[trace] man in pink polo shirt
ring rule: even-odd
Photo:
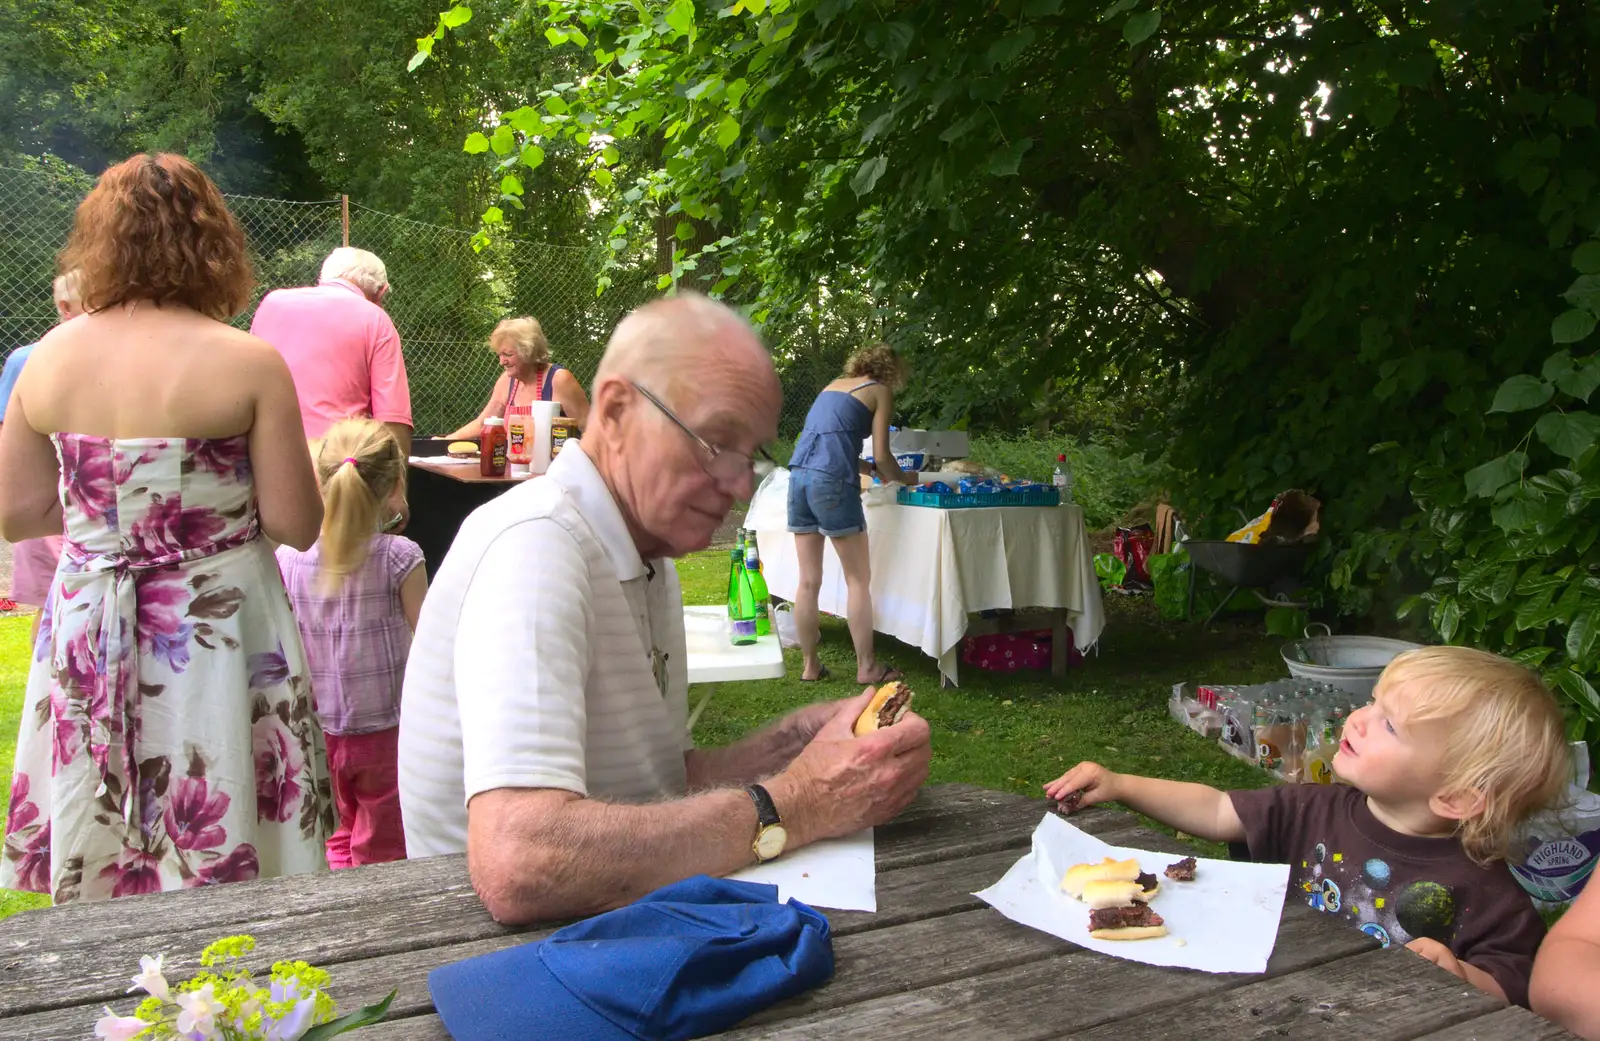
[[[334,422],[349,417],[373,418],[387,425],[409,455],[413,428],[408,382],[398,332],[381,305],[390,290],[383,261],[368,251],[340,246],[324,260],[317,286],[275,290],[263,298],[252,321],[251,333],[271,343],[286,360],[296,386],[306,438],[321,438]]]

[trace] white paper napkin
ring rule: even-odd
[[[1289,866],[1199,859],[1194,883],[1174,882],[1163,875],[1165,867],[1182,859],[1178,855],[1111,846],[1048,812],[1033,834],[1031,851],[1018,860],[996,884],[975,894],[1014,921],[1102,953],[1154,965],[1182,967],[1211,972],[1263,973],[1275,943],[1288,883]],[[1150,906],[1165,921],[1168,936],[1149,940],[1111,941],[1093,938],[1088,933],[1089,907],[1059,889],[1067,868],[1082,863],[1097,863],[1108,856],[1118,860],[1133,858],[1162,882]]]
[[[813,906],[833,909],[876,912],[875,877],[875,846],[873,828],[868,828],[853,835],[814,843],[764,864],[757,865],[727,876],[732,879],[778,885],[780,902],[792,898]]]

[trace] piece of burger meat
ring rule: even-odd
[[[1090,912],[1089,931],[1164,925],[1164,920],[1147,905],[1137,904],[1132,906],[1098,909]]]
[[[1146,893],[1150,893],[1157,889],[1159,881],[1155,875],[1147,872],[1142,872],[1137,876],[1136,881],[1142,891]]]
[[[1189,882],[1195,880],[1197,864],[1195,857],[1187,857],[1167,867],[1164,872],[1167,877],[1175,881]]]
[[[899,713],[910,699],[912,695],[907,687],[901,686],[881,707],[878,714],[878,728],[883,728],[893,725]]]
[[[1049,807],[1050,811],[1063,818],[1079,810],[1084,791],[1080,789],[1068,793],[1065,797],[1059,800],[1051,800]]]

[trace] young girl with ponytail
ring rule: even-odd
[[[401,690],[406,658],[428,584],[421,549],[413,540],[381,531],[404,504],[406,458],[395,436],[381,423],[363,418],[338,421],[312,449],[325,510],[319,540],[306,552],[282,545],[276,555],[309,658],[315,705],[325,733],[339,827],[327,843],[328,862],[334,869],[405,858],[405,844],[397,785],[397,745]]]

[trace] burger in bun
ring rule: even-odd
[[[859,737],[897,723],[909,709],[914,694],[903,682],[893,681],[877,688],[866,707],[858,717],[853,728],[854,736]]]
[[[1120,862],[1107,857],[1097,864],[1079,864],[1068,869],[1061,883],[1061,889],[1077,899],[1088,901],[1087,890],[1090,885],[1101,882],[1129,883],[1139,895],[1135,898],[1147,902],[1159,889],[1159,880],[1152,874],[1143,872],[1139,862],[1132,858]]]
[[[1091,910],[1089,932],[1091,937],[1104,940],[1135,940],[1156,938],[1168,935],[1163,919],[1145,904]]]
[[[1091,909],[1097,909],[1130,906],[1136,903],[1147,903],[1154,894],[1143,889],[1138,881],[1093,881],[1085,885],[1081,898]]]
[[[479,455],[479,447],[476,442],[466,441],[457,441],[449,444],[446,449],[448,457],[455,458],[470,458]]]

